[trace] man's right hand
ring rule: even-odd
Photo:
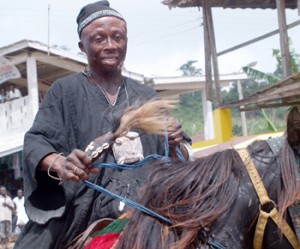
[[[55,172],[61,181],[72,181],[77,182],[82,179],[87,180],[90,173],[95,173],[99,172],[99,168],[92,168],[92,160],[88,157],[86,153],[78,149],[74,149],[68,156],[64,156],[59,154],[54,153],[50,154],[43,159],[40,164],[40,170],[46,170],[50,167],[50,173]]]

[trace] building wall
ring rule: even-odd
[[[9,192],[15,197],[17,189],[23,187],[23,180],[22,180],[24,165],[23,166],[22,150],[23,140],[25,132],[31,127],[34,118],[32,112],[33,109],[30,105],[30,101],[29,96],[25,96],[17,99],[0,104],[0,175],[0,181],[2,185],[5,185]]]
[[[33,120],[32,113],[29,103],[29,97],[25,96],[17,99],[0,104],[0,141],[11,135],[18,133],[24,133],[24,131],[28,130],[32,124]]]

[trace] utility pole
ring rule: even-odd
[[[47,41],[48,45],[48,55],[50,55],[50,8],[51,6],[52,5],[48,4],[48,43]]]
[[[247,128],[246,120],[246,116],[244,111],[241,111],[241,115],[242,129],[243,136],[247,136],[248,135]],[[237,83],[237,87],[239,100],[242,100],[243,98],[243,91],[242,87],[241,80],[238,80]],[[249,63],[245,66],[243,67],[251,67],[251,68],[255,66],[257,63],[257,61],[252,61],[254,62]],[[242,105],[241,108],[243,107]]]
[[[246,116],[244,111],[241,111],[241,116],[242,128],[242,132],[243,136],[247,136],[248,135],[247,131]],[[241,80],[239,80],[237,81],[237,85],[239,100],[242,100],[243,98],[243,94],[242,89]],[[243,107],[242,105],[241,107]]]

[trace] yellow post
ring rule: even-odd
[[[229,109],[224,108],[222,109],[217,109],[213,111],[214,119],[214,132],[215,136],[214,139],[196,142],[192,144],[192,148],[197,149],[208,146],[211,146],[229,141],[232,139],[232,129],[231,110]]]
[[[226,142],[231,140],[232,138],[232,127],[231,114],[231,110],[227,108],[221,108],[214,110],[213,115],[214,113],[214,119],[215,139],[217,143],[217,144]]]

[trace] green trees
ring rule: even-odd
[[[280,107],[278,108],[272,108],[264,109],[253,112],[247,112],[246,114],[249,118],[248,126],[249,130],[249,134],[256,134],[264,132],[274,132],[284,130],[286,127],[286,117],[290,107]],[[262,72],[253,68],[247,67],[242,68],[244,72],[249,76],[250,81],[244,82],[245,88],[244,96],[248,96],[254,94],[260,89],[264,88],[268,85],[275,83],[279,81],[283,78],[282,71],[282,61],[280,51],[279,49],[273,49],[272,54],[275,58],[277,63],[275,71],[272,73],[268,73]],[[299,56],[291,46],[291,40],[290,42],[291,60],[292,74],[296,73],[300,71],[300,61]]]
[[[195,92],[186,94],[182,94],[179,99],[179,102],[176,104],[177,108],[172,112],[182,126],[185,132],[190,136],[198,133],[203,131],[203,123],[202,100],[201,91],[197,91]],[[198,76],[202,74],[202,69],[197,67],[193,64],[197,63],[197,60],[189,60],[177,70],[181,71],[183,76]]]
[[[203,121],[202,98],[201,91],[181,95],[177,107],[174,111],[174,115],[182,125],[184,129],[190,136],[203,131]],[[261,110],[250,111],[246,112],[247,126],[248,134],[258,134],[277,131],[283,131],[286,126],[286,118],[289,107],[281,107],[279,108],[272,108]],[[281,55],[279,49],[273,49],[272,53],[277,62],[277,65],[273,73],[268,73],[260,71],[251,67],[243,67],[242,70],[250,77],[242,82],[243,88],[243,94],[245,98],[256,93],[270,84],[277,82],[282,79]],[[179,68],[183,76],[198,76],[202,74],[202,69],[195,67],[196,60],[189,60]],[[223,88],[221,93],[224,103],[227,103],[238,100],[237,81],[228,88],[224,89]],[[240,112],[238,107],[231,108],[233,129],[233,135],[237,136],[242,135],[242,128]],[[290,47],[291,57],[292,73],[296,73],[300,71],[300,58],[293,48]],[[214,109],[217,105],[213,102]]]
[[[200,132],[203,132],[204,128],[203,127],[204,122],[203,121],[202,100],[201,91],[197,91],[192,93],[186,94],[182,94],[180,97],[179,103],[176,104],[177,108],[172,111],[174,115],[182,126],[184,130],[187,134],[191,136]]]
[[[181,71],[183,76],[197,76],[202,75],[202,69],[200,68],[196,68],[194,64],[197,63],[197,60],[190,60],[188,61],[184,64],[180,66],[177,70]]]

